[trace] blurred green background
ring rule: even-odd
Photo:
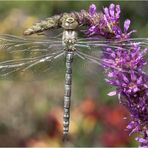
[[[104,80],[104,74],[101,68],[96,65],[79,61],[77,62],[74,61],[73,68],[74,73],[73,76],[72,99],[70,129],[70,140],[64,144],[62,141],[62,127],[63,105],[64,83],[64,68],[62,73],[55,73],[56,77],[48,76],[42,80],[25,81],[17,80],[6,80],[5,78],[1,79],[0,84],[0,146],[33,146],[37,147],[46,146],[50,147],[55,146],[63,147],[64,146],[88,146],[107,147],[105,146],[114,147],[130,147],[137,146],[133,136],[129,137],[127,132],[123,130],[127,126],[127,121],[123,119],[125,115],[128,116],[128,112],[121,106],[118,103],[117,97],[111,97],[107,96],[107,93],[114,89],[106,84]],[[82,9],[88,9],[89,5],[92,3],[96,4],[98,11],[103,9],[103,7],[108,6],[112,1],[0,1],[0,33],[4,33],[22,36],[23,31],[32,24],[55,14],[59,14],[64,12],[79,11]],[[147,37],[148,33],[148,2],[144,1],[113,1],[116,4],[120,4],[121,8],[121,26],[123,26],[123,21],[127,18],[131,19],[131,28],[138,30],[134,37]],[[57,65],[56,69],[62,69]]]

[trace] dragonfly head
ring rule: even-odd
[[[64,17],[63,15],[62,26],[65,30],[74,30],[78,27],[78,23],[76,19],[71,16],[67,15],[65,15]]]

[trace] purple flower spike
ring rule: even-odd
[[[88,26],[87,33],[88,36],[97,35],[102,36],[106,38],[115,38],[115,34],[113,30],[114,26],[117,28],[118,24],[118,22],[120,15],[120,6],[118,5],[110,4],[109,8],[107,7],[103,8],[104,12],[97,12],[96,10],[96,6],[93,4],[92,3],[89,7],[89,8],[88,12],[89,16],[87,19]],[[95,32],[94,29],[92,33],[92,26],[95,26]]]
[[[113,91],[108,93],[108,96],[118,95],[119,102],[127,108],[130,113],[131,117],[131,121],[127,127],[127,129],[131,131],[129,134],[136,133],[140,135],[135,139],[140,143],[139,148],[148,148],[148,75],[143,72],[143,68],[147,63],[144,57],[148,52],[147,48],[142,49],[142,45],[141,47],[140,44],[126,39],[129,39],[132,33],[137,31],[133,30],[128,32],[131,22],[128,18],[124,22],[123,32],[119,25],[120,11],[120,5],[110,4],[110,6],[104,8],[102,13],[96,12],[96,7],[93,3],[89,8],[88,26],[87,35],[89,36],[94,35],[98,35],[103,37],[106,39],[111,39],[116,42],[125,40],[129,46],[123,45],[122,44],[115,48],[111,47],[106,47],[103,49],[103,53],[101,62],[102,66],[106,71],[107,77],[104,81],[117,88]]]
[[[100,11],[99,14],[96,10],[96,8],[95,4],[91,4],[89,7],[89,12],[88,10],[89,17],[87,21],[88,25],[87,34],[88,36],[97,35],[102,36],[108,39],[114,39],[125,40],[129,38],[133,32],[137,32],[134,30],[133,30],[129,32],[128,31],[131,21],[128,19],[125,20],[124,25],[124,30],[123,32],[119,25],[119,20],[121,11],[120,9],[120,5],[110,4],[109,7],[106,7],[104,8],[102,14]],[[96,29],[92,29],[92,27],[94,28]]]
[[[104,17],[106,17],[108,22],[112,22],[112,23],[116,22],[119,18],[120,16],[120,6],[118,5],[110,4],[109,8],[105,7],[104,10]]]
[[[135,133],[139,134],[136,140],[140,143],[139,148],[148,148],[148,75],[143,72],[143,68],[147,63],[144,57],[148,53],[148,49],[146,48],[143,49],[139,41],[139,43],[128,40],[133,32],[137,32],[134,30],[128,32],[131,22],[129,19],[125,19],[123,31],[119,25],[120,11],[120,5],[110,4],[110,6],[103,9],[103,12],[96,12],[96,7],[93,3],[89,8],[88,16],[86,20],[88,27],[87,32],[86,32],[88,36],[98,35],[103,37],[106,39],[111,39],[110,41],[116,42],[120,41],[124,41],[128,42],[128,46],[120,44],[116,48],[110,47],[104,47],[101,62],[102,66],[105,70],[107,75],[106,82],[117,88],[113,91],[108,93],[108,96],[112,96],[117,95],[119,99],[119,103],[126,107],[129,112],[131,117],[131,121],[127,127],[128,130],[130,130],[130,134]]]
[[[127,127],[127,129],[131,131],[130,134],[134,133],[138,133],[139,135],[136,139],[140,144],[140,148],[147,148],[148,146],[148,99],[147,101],[148,95],[148,75],[143,73],[142,69],[146,63],[144,56],[148,51],[146,48],[142,49],[142,48],[139,43],[133,43],[129,40],[130,46],[131,47],[124,48],[120,47],[116,48],[109,48],[109,47],[105,49],[104,50],[102,58],[102,63],[103,67],[107,69],[107,77],[106,82],[110,84],[111,85],[116,87],[116,90],[109,93],[108,92],[108,96],[111,96],[118,95],[120,103],[126,107],[130,113],[132,120]],[[125,33],[128,29],[130,24],[130,20],[126,20],[124,24],[124,31]]]
[[[96,8],[95,4],[91,4],[89,8],[89,13],[92,17],[96,12]]]

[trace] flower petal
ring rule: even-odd
[[[139,85],[142,84],[142,76],[140,76],[137,80],[137,84]]]
[[[147,140],[143,138],[137,137],[135,138],[138,142],[143,143],[147,143]]]
[[[104,9],[104,13],[106,17],[109,17],[109,10],[106,6]]]
[[[96,26],[91,26],[88,30],[89,34],[90,32],[91,34],[96,32]]]
[[[136,81],[137,79],[137,77],[135,73],[133,72],[135,71],[131,71],[130,74],[131,79],[132,81]]]
[[[116,91],[111,91],[113,92],[110,92],[106,95],[111,96],[115,96],[117,94]]]
[[[126,36],[127,36],[128,39],[132,33],[136,32],[136,30],[133,30],[131,31],[129,33],[128,32]]]
[[[96,13],[96,5],[95,4],[91,4],[89,7],[89,13],[91,16],[95,14],[93,13]]]
[[[124,32],[126,33],[130,25],[131,21],[128,19],[127,18],[124,22]]]
[[[110,14],[113,18],[115,15],[115,10],[114,12],[115,5],[114,4],[110,4],[109,9]]]
[[[109,72],[108,75],[108,77],[114,77],[114,73],[113,72]]]
[[[116,5],[116,14],[115,14],[117,19],[119,19],[120,18],[120,14],[121,10],[120,9],[120,5]]]

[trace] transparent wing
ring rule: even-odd
[[[117,41],[115,42],[111,40],[98,40],[98,38],[87,38],[83,39],[79,39],[76,45],[75,46],[77,50],[76,49],[76,53],[81,59],[89,61],[93,63],[95,63],[99,65],[102,65],[102,58],[103,54],[112,54],[109,52],[103,49],[109,48],[113,48],[111,49],[115,50],[119,48],[122,48],[127,50],[132,48],[133,47],[133,43],[137,43],[142,51],[141,53],[145,54],[145,49],[148,48],[148,38],[134,38],[122,41]],[[110,61],[108,60],[104,61],[108,64],[110,64]],[[116,67],[111,67],[116,69],[118,68]],[[148,59],[148,55],[145,56],[147,56],[146,59]]]
[[[131,46],[131,42],[134,43],[138,43],[142,46],[144,47],[146,46],[147,48],[148,44],[148,38],[133,38],[122,40],[115,40],[117,41],[109,40],[105,40],[101,38],[100,39],[96,37],[91,37],[93,38],[88,37],[90,38],[82,38],[78,40],[77,45],[81,46],[80,47],[84,45],[90,48],[93,47],[104,47],[109,45],[116,46],[122,45]]]
[[[51,71],[52,67],[52,65],[57,66],[53,64],[64,55],[64,51],[63,49],[61,40],[55,39],[57,38],[44,39],[28,38],[20,37],[9,35],[3,34],[5,35],[0,35],[0,76],[8,76],[8,77],[13,75],[18,76],[19,72],[24,73],[30,73],[30,72],[41,76],[41,73],[46,73],[47,75],[47,72]]]
[[[54,38],[45,39],[41,38],[27,38],[21,37],[5,34],[0,34],[0,51],[3,50],[4,50],[10,53],[11,52],[19,52],[17,51],[24,52],[28,52],[26,51],[30,52],[31,50],[31,52],[50,51],[55,47],[61,47],[62,45],[62,41],[54,37]]]

